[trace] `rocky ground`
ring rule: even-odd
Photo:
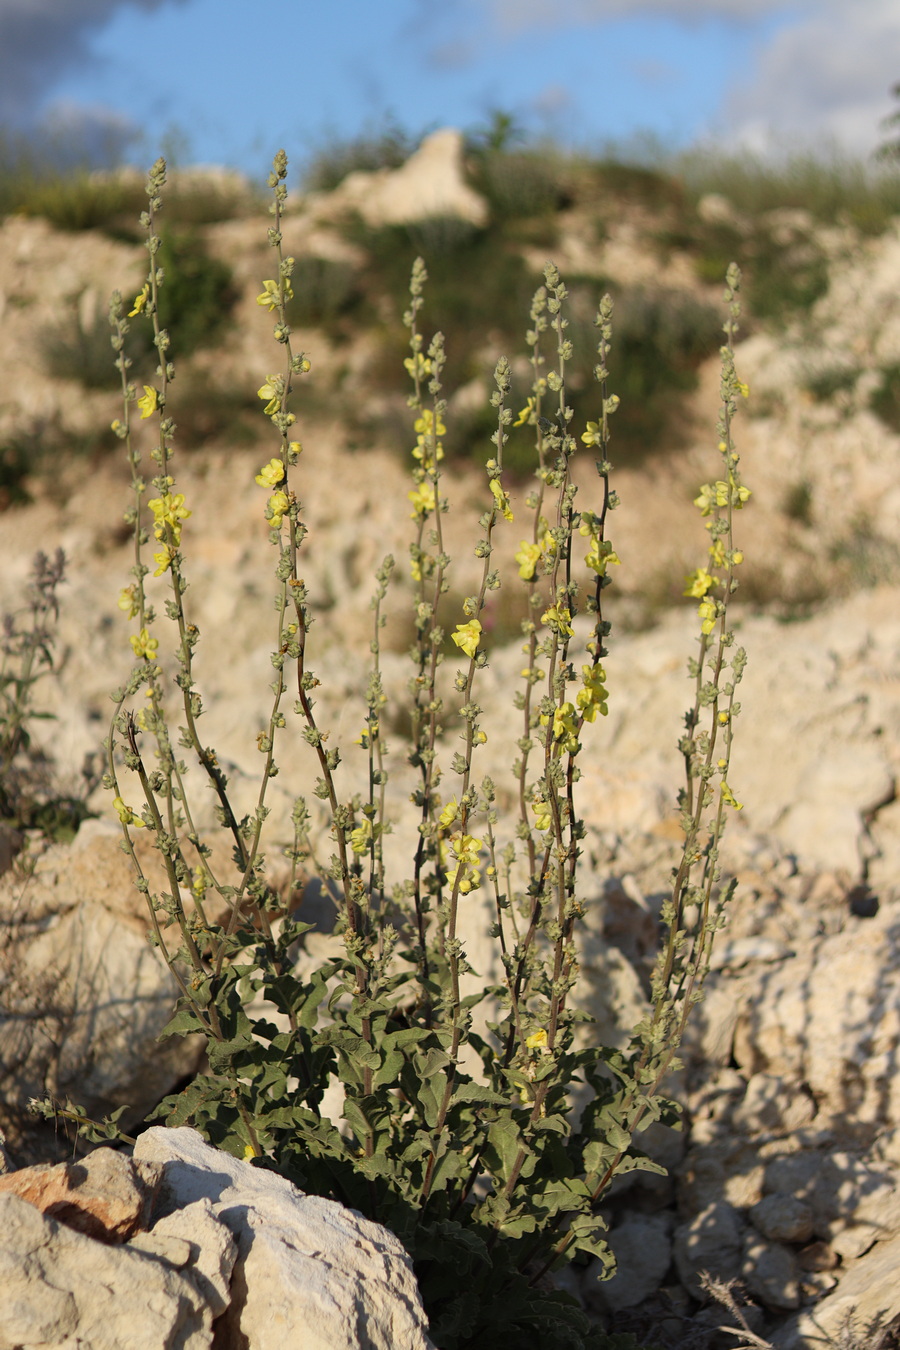
[[[701,1288],[700,1271],[737,1287],[750,1330],[785,1350],[835,1344],[872,1345],[899,1314],[900,1040],[900,618],[898,437],[871,411],[866,391],[884,367],[900,362],[900,228],[863,242],[848,229],[826,232],[831,285],[811,311],[785,330],[759,329],[737,348],[737,369],[752,391],[736,437],[753,499],[740,520],[750,599],[738,612],[739,639],[749,653],[731,780],[744,806],[727,835],[726,862],[740,884],[674,1090],[686,1106],[683,1133],[658,1131],[651,1145],[670,1176],[621,1182],[608,1207],[620,1274],[603,1284],[590,1266],[565,1275],[565,1285],[602,1322],[663,1346],[732,1344],[715,1335],[728,1313]],[[580,804],[588,827],[581,885],[589,906],[582,948],[583,996],[603,1035],[619,1041],[641,1013],[675,841],[676,742],[689,691],[685,671],[694,643],[694,605],[670,607],[671,583],[703,559],[704,532],[690,499],[715,470],[715,362],[704,369],[693,412],[702,431],[678,454],[616,476],[622,505],[609,530],[623,564],[611,594],[610,717],[593,730]],[[36,835],[3,882],[5,996],[0,1041],[8,1145],[15,1163],[34,1162],[47,1140],[16,1133],[26,1099],[49,1090],[99,1112],[127,1102],[132,1124],[199,1063],[196,1044],[154,1044],[173,997],[168,977],[146,948],[140,896],[132,889],[105,794],[96,788],[75,841],[44,849]],[[77,796],[82,766],[106,734],[110,691],[128,672],[127,624],[116,604],[131,562],[123,520],[126,468],[99,456],[65,460],[29,483],[32,501],[0,513],[0,610],[18,607],[34,549],[64,548],[69,563],[58,625],[59,673],[39,687],[38,704],[58,720],[36,726],[57,783]],[[195,513],[185,525],[191,608],[202,631],[197,664],[209,739],[248,795],[271,669],[271,552],[254,474],[271,452],[263,439],[245,448],[212,443],[177,460],[178,485]],[[404,572],[409,523],[404,458],[386,443],[355,450],[335,405],[305,424],[306,578],[317,614],[311,663],[323,679],[319,709],[348,755],[361,723],[373,571],[390,549]],[[0,362],[7,378],[0,417],[4,431],[55,422],[79,433],[107,425],[117,411],[113,395],[49,377],[41,363],[42,335],[61,303],[96,311],[110,283],[136,292],[142,275],[141,249],[94,233],[62,237],[42,222],[15,218],[0,223]],[[272,361],[267,322],[253,299],[269,262],[259,223],[239,220],[209,228],[211,244],[232,259],[241,289],[237,327],[214,357],[195,358],[214,381],[263,380]],[[480,696],[490,737],[478,766],[504,787],[518,729],[508,690],[522,659],[517,642],[495,645]],[[342,190],[374,205],[411,195],[448,211],[477,211],[444,162]],[[484,484],[475,468],[451,473],[452,593],[469,594],[477,565],[469,546]],[[401,578],[385,639],[385,686],[394,708],[404,701],[411,588]],[[288,249],[333,249],[338,195],[306,201],[289,226]],[[414,825],[399,722],[390,767],[397,793],[388,863],[400,876]],[[298,745],[272,796],[272,840],[286,843],[292,798],[309,776]],[[647,268],[643,243],[624,228],[606,239],[596,270]],[[467,935],[472,963],[488,979],[493,959],[475,906]],[[836,367],[853,371],[833,399],[815,401],[809,374]],[[303,340],[325,384],[336,355],[313,329]],[[586,253],[574,219],[566,225],[561,262]],[[580,475],[580,506],[590,504],[591,464]],[[512,509],[522,508],[527,485],[511,485]],[[514,525],[501,549],[509,559],[520,538]],[[501,608],[493,618],[500,637],[513,626]],[[7,862],[22,839],[7,837]]]

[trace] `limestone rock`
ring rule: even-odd
[[[0,881],[0,920],[5,925],[6,941],[0,957],[0,1084],[5,1105],[22,1110],[30,1098],[43,1096],[48,1088],[58,1097],[70,1096],[95,1117],[127,1104],[123,1128],[142,1119],[177,1081],[195,1068],[203,1048],[198,1039],[157,1041],[160,1032],[172,1015],[178,987],[157,953],[147,944],[143,900],[137,893],[113,828],[100,822],[87,822],[71,846],[55,845],[38,861],[25,891],[12,872]]]
[[[351,173],[327,199],[327,211],[348,207],[358,210],[367,223],[373,226],[454,217],[480,227],[487,223],[488,212],[485,200],[465,182],[463,170],[463,137],[455,129],[443,129],[425,138],[417,151],[399,169]]]
[[[674,1233],[673,1254],[676,1268],[683,1286],[698,1300],[706,1299],[699,1278],[704,1272],[726,1282],[738,1277],[743,1263],[743,1228],[738,1211],[725,1201],[719,1201],[705,1209],[688,1222],[679,1226]]]
[[[157,1350],[207,1350],[212,1344],[212,1314],[190,1280],[167,1264],[123,1245],[111,1246],[74,1231],[46,1215],[16,1195],[1,1194],[0,1205],[0,1346],[5,1350],[43,1350],[58,1346],[62,1350]]]
[[[800,1302],[797,1262],[793,1251],[783,1243],[766,1241],[761,1235],[751,1228],[745,1236],[742,1267],[742,1274],[749,1288],[767,1308],[779,1311],[796,1309]]]
[[[779,1194],[766,1196],[751,1208],[749,1216],[754,1227],[765,1237],[773,1241],[795,1243],[808,1242],[813,1234],[813,1213],[810,1206],[795,1196]]]
[[[808,1311],[802,1311],[789,1320],[773,1337],[776,1350],[824,1350],[838,1343],[849,1326],[857,1335],[866,1336],[875,1328],[883,1329],[900,1314],[900,1282],[896,1276],[900,1265],[900,1236],[877,1245],[873,1252],[850,1265],[835,1289]]]
[[[45,1214],[74,1230],[101,1241],[122,1243],[138,1230],[147,1226],[162,1169],[158,1164],[135,1162],[127,1156],[110,1148],[100,1147],[81,1161],[23,1168],[0,1178],[0,1194],[15,1194]]]
[[[229,1227],[237,1242],[238,1252],[232,1287],[232,1301],[217,1330],[217,1346],[252,1345],[255,1350],[280,1350],[302,1327],[305,1350],[396,1350],[433,1350],[409,1256],[392,1233],[333,1202],[303,1194],[282,1177],[236,1159],[206,1144],[197,1132],[187,1128],[169,1130],[156,1127],[139,1136],[134,1157],[163,1164],[163,1208],[172,1213],[206,1199],[214,1215]]]
[[[671,1221],[665,1214],[646,1215],[636,1214],[628,1217],[609,1234],[609,1244],[616,1258],[616,1273],[610,1280],[598,1279],[603,1267],[599,1260],[592,1262],[585,1273],[582,1288],[589,1306],[601,1311],[616,1311],[637,1306],[654,1293],[664,1279],[672,1260]]]

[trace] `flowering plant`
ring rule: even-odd
[[[548,1347],[601,1344],[572,1300],[543,1288],[545,1274],[582,1253],[613,1267],[598,1206],[617,1174],[638,1168],[661,1171],[639,1148],[639,1132],[653,1120],[677,1122],[677,1107],[662,1094],[691,1008],[698,1000],[722,903],[717,853],[727,810],[739,807],[727,780],[743,657],[726,622],[742,554],[734,546],[731,517],[746,499],[730,430],[740,387],[734,371],[738,269],[729,269],[719,439],[725,478],[703,487],[697,501],[710,535],[709,562],[689,578],[686,593],[700,600],[699,652],[691,664],[695,695],[680,745],[687,772],[680,805],[685,844],[668,903],[650,1010],[625,1051],[576,1044],[578,977],[580,819],[576,794],[585,742],[609,710],[604,593],[618,558],[606,530],[618,500],[610,484],[610,424],[619,402],[607,389],[613,306],[605,295],[597,312],[598,418],[577,436],[565,391],[570,356],[565,283],[551,264],[533,299],[527,336],[533,378],[526,408],[513,421],[510,362],[497,361],[491,401],[497,418],[475,553],[482,566],[477,590],[449,613],[442,442],[449,413],[442,382],[446,354],[440,333],[426,345],[419,326],[428,271],[420,258],[413,267],[408,308],[413,539],[410,550],[415,637],[408,709],[417,829],[407,872],[389,883],[383,841],[392,824],[379,637],[395,564],[388,556],[376,573],[371,665],[360,746],[367,789],[348,794],[340,773],[341,753],[314,712],[310,596],[299,572],[305,529],[296,483],[301,444],[289,438],[296,384],[311,370],[307,355],[294,351],[286,311],[295,261],[281,252],[287,160],[280,152],[271,173],[273,277],[263,281],[257,303],[273,320],[282,363],[258,389],[275,451],[256,473],[275,561],[274,676],[267,723],[255,738],[261,762],[256,807],[240,816],[217,754],[200,739],[201,700],[192,657],[200,633],[185,600],[189,510],[172,474],[174,426],[165,409],[173,368],[158,317],[157,225],[166,167],[158,160],[148,181],[149,276],[129,310],[114,296],[112,312],[124,410],[114,424],[131,464],[135,576],[119,603],[135,627],[131,676],[115,696],[105,775],[158,946],[182,993],[167,1033],[205,1036],[210,1069],[158,1110],[172,1124],[191,1122],[222,1148],[282,1172],[308,1191],[334,1197],[393,1227],[412,1252],[436,1340],[444,1350],[491,1343],[501,1331],[508,1346],[531,1345],[537,1328]],[[496,784],[478,773],[478,751],[488,740],[477,690],[490,656],[484,619],[487,598],[504,583],[494,558],[498,535],[516,517],[502,462],[509,436],[521,428],[534,442],[535,484],[525,503],[531,521],[514,557],[527,602],[521,687],[515,697],[521,729],[511,780],[516,819],[502,822]],[[305,797],[294,801],[288,905],[272,885],[262,846],[269,788],[291,716],[319,766],[314,792],[335,849],[328,863],[319,857],[323,833]],[[310,929],[298,898],[313,875],[338,899],[340,944],[319,964],[294,960]],[[479,891],[489,899],[501,977],[486,989],[468,994],[467,909]],[[169,689],[180,704],[180,743],[213,791],[219,827],[231,838],[233,871],[222,870],[193,804],[189,765],[176,755],[169,729]],[[128,379],[123,340],[131,317],[152,324],[159,360],[156,384],[139,397]],[[160,627],[148,593],[148,525],[163,551],[153,554],[174,639],[174,668],[160,654]],[[168,889],[155,891],[141,867],[131,832],[141,826],[155,834]],[[150,501],[131,431],[134,406],[157,430]],[[597,455],[596,499],[582,510],[571,474],[580,441]],[[446,722],[456,724],[461,749],[445,750]],[[442,670],[447,655],[463,662],[449,681]],[[589,1097],[576,1117],[574,1086]]]

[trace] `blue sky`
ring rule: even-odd
[[[673,149],[708,138],[767,150],[829,141],[863,153],[877,143],[879,119],[893,108],[888,89],[900,78],[900,0],[437,0],[88,0],[0,0],[0,117],[8,126],[45,120],[143,130],[131,154],[142,163],[164,145],[184,162],[225,163],[259,175],[280,145],[298,162],[332,139],[382,127],[389,117],[411,135],[446,124],[469,128],[485,122],[492,108],[511,112],[529,129],[577,147],[595,148],[651,134]]]

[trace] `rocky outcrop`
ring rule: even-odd
[[[0,1189],[0,1273],[4,1294],[0,1307],[0,1345],[23,1349],[76,1346],[90,1350],[203,1350],[215,1344],[218,1350],[277,1350],[299,1341],[308,1350],[433,1350],[409,1258],[394,1235],[335,1203],[304,1195],[284,1179],[215,1150],[190,1129],[156,1129],[141,1136],[133,1161],[104,1147],[71,1168],[32,1168],[14,1173]],[[125,1228],[120,1193],[130,1185],[142,1202],[131,1207]],[[160,1190],[155,1209],[145,1205],[150,1181]]]

